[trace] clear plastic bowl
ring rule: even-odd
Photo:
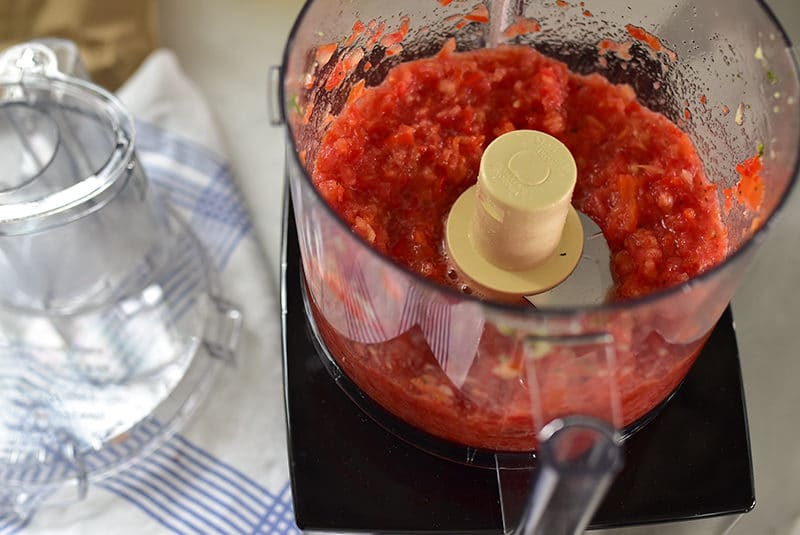
[[[662,4],[614,0],[577,2],[493,2],[482,8],[460,2],[417,0],[395,4],[378,1],[312,0],[305,5],[290,35],[284,57],[281,90],[284,116],[289,127],[287,162],[311,315],[332,364],[369,397],[421,433],[409,438],[425,449],[441,439],[469,450],[535,451],[537,432],[553,418],[574,414],[593,415],[624,429],[645,417],[678,387],[746,272],[749,263],[796,180],[800,139],[798,72],[789,41],[764,2],[737,0],[727,4],[681,0]],[[338,115],[356,84],[377,85],[397,63],[434,55],[453,36],[458,50],[474,50],[507,42],[530,46],[565,63],[576,73],[599,72],[613,82],[631,84],[643,104],[665,115],[689,135],[703,162],[707,177],[720,188],[719,203],[726,203],[722,191],[738,182],[736,166],[763,148],[764,201],[757,212],[735,202],[723,219],[730,238],[725,261],[685,283],[639,298],[593,306],[537,309],[485,302],[431,282],[378,253],[354,233],[325,202],[311,182],[307,166],[313,163],[331,115]],[[503,37],[504,30],[520,21],[537,30]],[[381,26],[386,36],[401,30],[399,43],[372,39]],[[511,356],[524,365],[503,368]],[[470,462],[469,452],[457,460]]]

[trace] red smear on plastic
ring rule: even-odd
[[[626,29],[633,38],[647,45],[652,51],[657,52],[664,51],[672,62],[677,62],[677,54],[673,51],[662,44],[661,40],[649,32],[640,27],[630,24],[626,25]]]
[[[452,3],[453,0],[438,0],[440,5],[445,6],[447,6]]]
[[[360,20],[356,20],[352,28],[352,32],[350,36],[345,43],[345,46],[349,46],[353,44],[356,40],[365,30],[365,26]]]
[[[344,66],[342,61],[340,61],[335,65],[334,69],[329,76],[324,87],[326,91],[331,91],[339,86],[345,78],[347,74]]]
[[[723,114],[724,115],[728,115],[730,111],[730,109],[727,105],[723,105],[721,109]]]
[[[462,16],[460,15],[452,15],[444,19],[444,22],[448,24],[454,24],[454,25],[462,21]]]
[[[480,4],[472,11],[464,16],[466,20],[471,22],[488,23],[489,21],[489,13],[488,9],[485,4]]]
[[[351,104],[359,98],[365,91],[365,80],[361,79],[355,84],[353,86],[348,96],[347,105]]]
[[[386,23],[382,20],[378,26],[374,19],[368,25],[368,30],[371,32],[371,36],[368,40],[366,44],[367,48],[374,46],[383,35],[385,31]]]
[[[723,206],[723,210],[726,216],[729,213],[733,205],[733,188],[728,188],[723,191],[724,201]]]
[[[690,121],[692,117],[690,110],[687,108],[685,108],[684,111],[684,116],[687,121]]]
[[[479,4],[470,12],[463,15],[453,15],[444,19],[444,22],[448,24],[453,24],[456,29],[460,30],[472,22],[485,23],[489,23],[489,11],[485,4]]]
[[[325,90],[330,91],[338,87],[342,82],[355,68],[364,56],[364,51],[360,48],[355,48],[343,56],[337,63],[328,78],[325,85]]]
[[[642,28],[629,24],[625,28],[632,37],[647,44],[651,48],[656,51],[660,51],[662,47],[661,41],[656,37]]]
[[[328,44],[319,46],[316,51],[315,59],[320,66],[326,65],[338,47],[336,43],[330,43]]]
[[[614,52],[618,57],[624,61],[629,61],[633,57],[630,53],[630,48],[632,45],[632,41],[627,41],[623,43],[619,43],[608,39],[602,39],[597,45],[599,55],[604,56],[608,52]]]
[[[503,36],[508,39],[511,39],[520,36],[541,31],[541,24],[535,19],[522,16],[516,16],[514,22],[503,31]]]
[[[583,13],[584,16],[588,17],[592,17],[594,15],[588,10],[584,10]]]
[[[707,99],[705,94],[703,94],[702,96],[701,94],[700,101],[703,106],[704,105],[707,103]]]
[[[456,43],[455,38],[451,37],[445,41],[440,51],[438,52],[437,57],[445,57],[455,52],[456,48]]]
[[[389,47],[385,50],[386,56],[389,57],[396,55],[402,52],[403,48],[402,44],[398,43],[395,43]]]
[[[401,26],[398,30],[383,37],[380,41],[380,43],[383,47],[388,48],[396,44],[401,43],[406,36],[409,30],[410,20],[408,17],[404,17],[401,22]]]
[[[648,45],[652,49],[656,51],[661,51],[663,47],[660,40],[652,34],[640,27],[629,24],[625,28],[632,37]]]
[[[556,0],[556,5],[561,8],[565,8],[569,7],[570,4],[564,0]]]
[[[733,191],[737,201],[746,206],[751,210],[755,212],[759,210],[763,202],[764,192],[764,187],[763,180],[761,176],[762,165],[761,156],[757,154],[741,163],[736,165],[736,170],[740,177],[739,183],[735,186]]]

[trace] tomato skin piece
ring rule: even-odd
[[[734,191],[736,199],[753,211],[759,211],[764,197],[764,185],[761,177],[762,163],[761,156],[756,154],[736,166],[736,171],[740,176],[740,180]]]
[[[335,52],[337,48],[337,43],[330,43],[328,44],[319,46],[316,51],[315,60],[321,66],[325,66],[331,58]]]
[[[472,11],[464,16],[464,19],[471,22],[485,23],[489,23],[489,11],[485,4],[480,4]]]

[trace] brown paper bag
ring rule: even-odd
[[[29,39],[44,37],[60,37],[70,39],[76,43],[93,81],[113,91],[119,87],[138,67],[143,60],[157,45],[157,26],[155,0],[116,1],[112,0],[0,0],[0,50]]]

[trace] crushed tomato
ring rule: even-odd
[[[459,285],[449,274],[443,246],[444,221],[454,200],[475,182],[483,149],[499,135],[518,128],[544,131],[563,141],[576,159],[579,174],[572,204],[598,222],[612,251],[611,264],[616,283],[612,299],[627,299],[681,283],[723,260],[728,242],[719,211],[717,189],[705,177],[700,160],[687,136],[666,118],[641,106],[629,85],[613,85],[598,75],[581,76],[570,72],[564,64],[545,57],[527,47],[507,47],[456,54],[451,41],[436,57],[404,63],[393,68],[380,86],[361,89],[329,126],[311,170],[313,181],[323,197],[360,236],[379,251],[442,285]],[[438,437],[479,448],[498,450],[529,450],[536,446],[536,431],[524,366],[534,365],[542,422],[563,414],[583,413],[608,405],[608,379],[599,374],[584,375],[572,349],[555,347],[545,356],[524,364],[520,349],[491,323],[483,326],[475,359],[463,384],[454,385],[441,368],[419,326],[381,343],[359,343],[344,336],[311,304],[324,342],[346,373],[366,394],[401,419]],[[608,324],[616,339],[632,342],[617,344],[614,383],[618,391],[623,426],[636,421],[664,400],[684,378],[703,343],[671,345],[653,331]],[[581,376],[580,389],[571,384]]]
[[[615,298],[636,297],[683,282],[720,262],[725,256],[728,238],[720,217],[716,187],[705,178],[700,160],[687,135],[666,118],[640,105],[629,85],[613,85],[599,75],[582,76],[571,73],[564,64],[548,58],[527,47],[508,47],[465,53],[443,53],[434,58],[405,63],[394,68],[382,85],[366,89],[337,117],[326,134],[313,171],[313,178],[321,192],[337,192],[325,200],[375,248],[441,284],[458,285],[446,276],[448,269],[442,246],[445,219],[454,200],[475,182],[483,149],[497,136],[515,129],[532,129],[547,132],[564,142],[576,160],[579,175],[572,203],[596,221],[603,231],[612,252],[611,266],[616,281]],[[754,200],[751,188],[738,194]]]

